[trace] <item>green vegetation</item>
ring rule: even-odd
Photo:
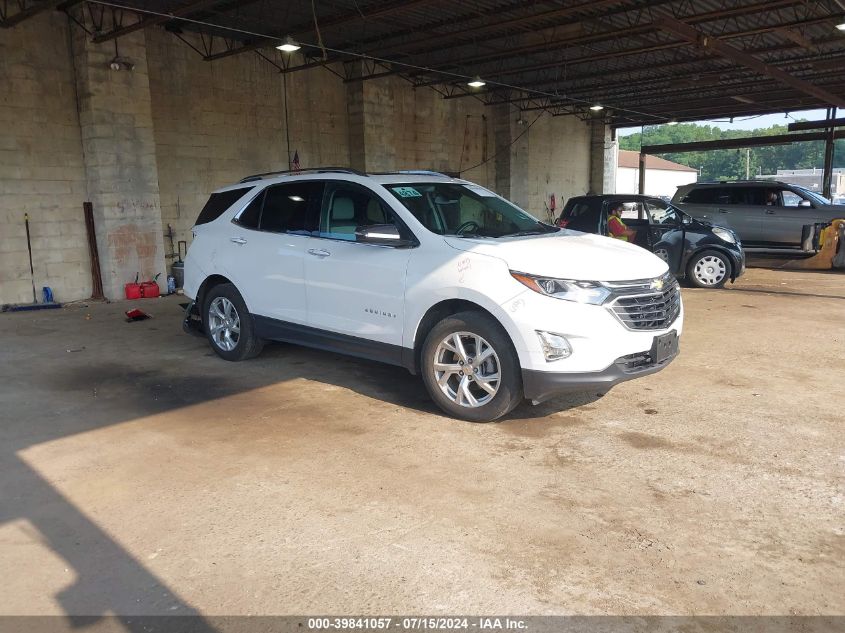
[[[715,150],[704,152],[674,153],[660,154],[665,159],[699,169],[702,180],[741,179],[746,178],[746,158],[748,157],[748,172],[752,178],[759,174],[774,174],[780,169],[822,168],[824,159],[824,143],[820,141],[745,149]],[[648,126],[644,128],[645,144],[652,145],[757,136],[768,136],[788,133],[786,125],[779,125],[752,130],[725,130],[708,125],[681,124],[673,126]],[[644,134],[636,133],[620,138],[620,149],[639,151]],[[835,143],[834,167],[845,167],[845,139],[839,139]]]

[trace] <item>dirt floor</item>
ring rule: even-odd
[[[0,614],[306,614],[310,613],[685,614],[845,614],[845,275],[753,269],[725,291],[684,290],[686,325],[680,358],[659,374],[618,386],[602,398],[592,393],[520,408],[501,423],[481,425],[450,420],[435,411],[418,379],[396,368],[287,345],[272,345],[256,360],[234,365],[216,358],[204,340],[182,334],[176,297],[137,303],[156,318],[129,324],[121,318],[127,302],[0,316],[0,569],[5,569]]]

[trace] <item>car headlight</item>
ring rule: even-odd
[[[720,227],[714,227],[712,230],[713,234],[721,239],[726,242],[734,244],[736,243],[736,238],[733,232],[727,229]]]
[[[512,271],[511,275],[518,281],[535,292],[559,299],[589,304],[598,305],[602,304],[611,293],[609,289],[595,282],[538,277]]]

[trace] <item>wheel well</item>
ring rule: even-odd
[[[476,311],[487,315],[498,323],[499,321],[493,314],[481,306],[470,301],[459,299],[449,299],[436,304],[429,309],[420,321],[415,334],[414,343],[413,374],[419,374],[421,365],[421,353],[423,344],[429,332],[438,322],[451,315],[466,311]],[[503,326],[506,335],[511,338]]]
[[[215,274],[208,277],[203,281],[197,293],[196,302],[199,311],[201,314],[205,295],[209,290],[218,285],[232,282],[229,279],[221,275],[217,275]]]

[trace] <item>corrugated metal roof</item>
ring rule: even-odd
[[[845,20],[845,7],[836,0],[470,0],[339,0],[312,4],[311,0],[222,0],[209,4],[208,0],[109,0],[140,12],[179,13],[190,20],[160,20],[156,23],[179,34],[202,32],[200,52],[208,61],[258,51],[286,73],[294,67],[310,68],[326,61],[351,61],[354,53],[378,57],[383,62],[364,64],[363,77],[347,75],[349,82],[391,75],[402,76],[419,86],[432,86],[449,98],[478,98],[489,104],[511,102],[518,106],[595,117],[587,107],[599,103],[605,108],[599,115],[614,124],[651,123],[718,116],[737,116],[824,106],[830,101],[845,101],[845,33],[834,28]],[[830,100],[716,53],[702,45],[705,38],[729,44],[753,61],[760,61],[835,95]],[[294,56],[280,57],[272,48],[288,33],[307,46]],[[698,42],[684,39],[665,26],[664,17],[677,20],[701,33]],[[482,90],[469,90],[464,78],[479,75],[488,82]],[[326,48],[324,61],[323,50],[314,47],[320,40]],[[129,13],[116,11],[127,23]]]

